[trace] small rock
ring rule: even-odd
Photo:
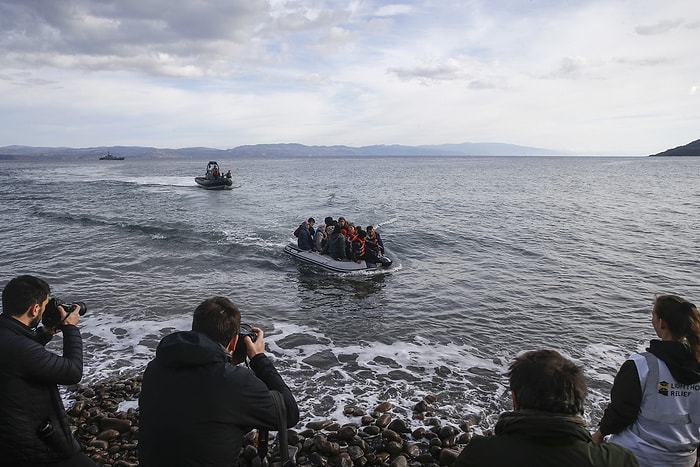
[[[408,467],[408,462],[407,458],[402,455],[399,455],[391,462],[390,467]]]
[[[313,421],[309,422],[306,426],[311,429],[316,430],[321,430],[327,427],[333,423],[333,422],[328,420],[324,420],[322,421]]]
[[[128,420],[108,417],[109,418],[103,418],[100,422],[100,427],[104,430],[108,429],[112,429],[116,430],[120,433],[125,433],[129,432],[132,425],[132,422]]]
[[[381,428],[385,428],[390,423],[392,419],[391,415],[390,415],[386,413],[382,413],[376,421],[376,425],[380,427]]]
[[[354,438],[357,434],[358,430],[357,426],[353,425],[345,425],[338,430],[338,438],[345,440],[350,440]]]
[[[390,411],[393,407],[393,404],[389,402],[382,402],[375,410],[376,412],[383,413]]]
[[[399,433],[408,433],[411,431],[407,425],[406,422],[401,419],[394,419],[387,427],[390,429]]]
[[[456,460],[460,453],[461,452],[454,449],[442,449],[440,453],[439,460],[440,465],[453,465]]]
[[[118,437],[120,435],[119,431],[113,429],[109,429],[104,431],[103,431],[98,434],[97,437],[98,440],[104,440],[108,441]]]
[[[109,443],[107,441],[98,439],[94,439],[87,445],[100,449],[106,449],[109,447]]]

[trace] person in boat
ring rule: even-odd
[[[660,340],[652,340],[646,352],[633,354],[621,367],[615,378],[611,391],[611,402],[604,412],[598,429],[593,435],[594,441],[603,442],[605,435],[611,435],[607,441],[630,449],[636,456],[641,467],[660,466],[691,467],[695,465],[700,438],[700,314],[695,305],[677,295],[660,295],[655,298],[652,310],[652,325]]]
[[[366,249],[374,252],[377,256],[384,255],[384,247],[383,242],[379,234],[373,226],[369,225],[366,229],[365,245]]]
[[[230,170],[228,170],[225,176],[225,177],[229,179],[232,178],[232,175]]]
[[[474,436],[460,453],[452,467],[473,467],[477,466],[506,467],[516,466],[523,467],[639,467],[633,454],[625,448],[611,444],[598,444],[593,441],[582,416],[587,389],[583,369],[554,350],[544,349],[526,352],[517,356],[509,368],[508,377],[514,411],[501,413],[492,436]],[[671,464],[656,464],[667,466]]]
[[[344,217],[339,217],[337,221],[337,226],[335,227],[343,231],[343,235],[347,235],[347,233],[348,223]]]
[[[256,326],[250,329],[255,334],[254,341],[249,334],[241,335],[241,315],[238,307],[225,297],[217,296],[203,301],[195,310],[190,331],[178,331],[164,337],[158,345],[154,359],[148,364],[144,372],[139,402],[139,463],[143,466],[237,466],[244,435],[252,429],[265,430],[278,430],[278,411],[273,391],[280,393],[287,413],[286,425],[289,429],[299,422],[299,410],[293,394],[265,353],[264,331]],[[249,366],[237,365],[234,354],[243,343]]]
[[[328,255],[329,253],[330,242],[330,238],[333,233],[337,227],[337,221],[331,221],[331,223],[330,224],[326,224],[326,240],[323,244],[323,246],[321,250],[321,254],[324,254]]]
[[[354,224],[348,222],[347,227],[344,231],[345,238],[346,244],[346,258],[352,259],[352,243],[356,237],[356,232]]]
[[[313,237],[311,233],[313,226],[312,224],[313,218],[309,218],[309,220],[302,222],[299,227],[295,230],[295,234],[297,237],[297,245],[300,249],[305,250],[313,250],[314,246]]]
[[[215,179],[219,178],[220,174],[218,166],[215,166],[213,169],[212,174]]]
[[[313,217],[309,217],[307,221],[308,225],[308,229],[311,237],[313,241],[313,239],[315,235],[315,227],[314,229],[315,224],[315,220]]]
[[[364,237],[366,236],[366,232],[360,229],[360,230],[355,232],[350,241],[350,259],[357,263],[359,263],[366,258],[366,253],[365,248]]]
[[[363,252],[360,259],[367,261],[366,262],[378,264],[390,264],[391,262],[386,258],[383,260],[379,258],[383,255],[379,255],[377,249],[373,250],[369,248],[367,240],[367,231],[359,231],[358,236],[363,242]]]
[[[326,224],[321,224],[316,230],[313,240],[314,246],[314,251],[323,252],[323,248],[327,240]]]
[[[329,237],[327,241],[327,254],[333,258],[339,260],[346,258],[345,242],[345,237],[343,233],[343,229],[339,228],[339,226],[335,226]]]

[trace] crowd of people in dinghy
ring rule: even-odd
[[[364,229],[360,226],[347,221],[344,217],[340,217],[336,220],[329,216],[324,219],[324,223],[315,228],[315,219],[311,217],[302,223],[293,233],[297,238],[297,245],[301,250],[313,251],[328,255],[337,260],[349,260],[359,263],[363,260],[374,263],[381,263],[380,259],[384,254],[384,247],[381,237],[374,227],[370,225]]]

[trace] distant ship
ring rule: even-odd
[[[99,160],[124,160],[124,157],[120,157],[112,155],[109,151],[108,154],[105,156],[99,158]]]

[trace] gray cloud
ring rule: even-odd
[[[670,31],[679,27],[683,22],[679,20],[661,20],[656,23],[651,25],[639,26],[634,29],[640,35],[653,35],[664,34]]]
[[[32,67],[43,63],[58,67],[73,67],[91,69],[121,69],[159,72],[158,62],[168,56],[172,66],[190,66],[204,69],[224,67],[235,57],[242,60],[251,57],[252,41],[258,31],[265,28],[270,20],[267,2],[263,0],[191,2],[178,2],[177,8],[172,7],[174,2],[158,0],[141,1],[127,0],[111,2],[96,2],[89,0],[74,0],[57,2],[36,0],[20,0],[0,2],[0,25],[4,33],[0,39],[0,50],[18,66],[25,62]]]

